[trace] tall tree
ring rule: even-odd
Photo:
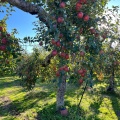
[[[60,61],[59,68],[56,74],[58,78],[59,84],[57,95],[57,109],[58,109],[62,106],[64,106],[64,97],[66,86],[66,77],[70,70],[68,65],[70,58],[72,58],[74,54],[83,56],[86,55],[89,62],[85,63],[76,74],[80,74],[79,78],[83,79],[87,81],[91,81],[94,58],[97,54],[98,56],[100,49],[101,51],[102,42],[109,37],[108,33],[109,27],[104,29],[99,29],[102,28],[102,22],[104,26],[104,21],[106,16],[102,16],[106,4],[107,4],[108,0],[53,0],[45,1],[43,0],[39,2],[37,0],[33,2],[34,1],[22,0],[6,0],[8,3],[20,9],[33,15],[37,15],[38,19],[44,24],[41,28],[41,26],[37,29],[38,35],[35,39],[40,42],[40,45],[44,44],[43,45],[43,46],[46,50],[50,51],[52,50],[51,54],[46,58],[44,66],[48,65],[50,59],[55,57],[59,57]]]

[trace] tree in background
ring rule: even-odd
[[[45,58],[49,53],[47,53],[44,49],[40,50],[37,48],[33,48],[33,53],[29,54],[23,54],[17,58],[17,63],[16,72],[18,76],[22,78],[22,85],[29,90],[30,90],[35,86],[36,80],[40,79],[40,82],[50,82],[54,80],[55,75],[54,72],[55,74],[57,67],[57,63],[60,61],[56,59],[51,60],[51,62],[48,66],[44,67],[45,64],[43,62]]]
[[[118,77],[119,77],[120,67],[119,69],[120,65],[120,52],[118,48],[117,47],[113,47],[112,48],[111,43],[106,43],[106,45],[104,45],[104,50],[101,51],[101,53],[102,59],[100,60],[104,60],[100,66],[100,68],[102,68],[103,73],[108,76],[108,80],[109,84],[107,90],[108,91],[113,92],[115,89],[115,78]]]
[[[19,41],[16,37],[15,39],[14,32],[10,34],[8,33],[6,29],[6,25],[4,20],[1,20],[0,23],[0,75],[9,74],[13,73],[15,66],[16,62],[15,58],[17,58],[20,54],[21,56],[20,50],[21,52],[21,48],[18,41]]]
[[[107,91],[109,91],[113,92],[115,87],[115,76],[117,77],[119,72],[120,62],[119,64],[120,60],[120,59],[119,55],[120,53],[119,46],[120,42],[119,35],[120,35],[119,30],[119,26],[118,26],[120,21],[119,20],[118,8],[114,6],[112,10],[111,8],[108,13],[108,10],[105,11],[105,16],[106,14],[107,18],[105,18],[103,22],[104,22],[104,27],[101,29],[108,28],[109,28],[107,32],[108,32],[108,37],[109,35],[108,39],[105,40],[102,44],[102,48],[99,53],[100,54],[99,58],[98,62],[99,60],[99,69],[101,69],[103,73],[109,77],[109,85],[107,89]],[[114,44],[117,43],[117,45]],[[111,19],[113,20],[110,20]]]

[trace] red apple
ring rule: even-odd
[[[81,51],[80,52],[80,56],[83,57],[85,56],[85,52]]]
[[[65,58],[66,54],[63,52],[61,52],[60,56],[64,58]]]
[[[78,1],[76,4],[76,11],[79,11],[82,7],[82,3],[81,5]]]
[[[61,115],[63,116],[67,116],[68,114],[68,110],[66,109],[62,110],[60,110]]]
[[[57,50],[53,50],[52,52],[52,56],[56,56],[57,54]]]
[[[56,44],[57,47],[60,47],[61,46],[60,41],[57,41]]]
[[[95,34],[96,32],[97,31],[93,28],[90,29],[91,34]]]
[[[63,23],[64,22],[64,18],[62,17],[58,17],[57,22],[59,23]]]
[[[6,47],[7,46],[4,45],[0,46],[0,50],[3,51],[7,50],[6,49]]]
[[[79,3],[81,2],[77,2],[76,5],[76,7],[82,8],[82,4]]]
[[[65,66],[64,69],[64,71],[68,72],[69,70],[68,66]]]
[[[66,49],[63,45],[62,48],[62,50],[65,50]]]
[[[102,36],[103,39],[106,39],[106,35],[104,33]]]
[[[0,25],[0,31],[2,31],[2,27]]]
[[[79,19],[83,18],[83,13],[81,12],[80,11],[77,15],[77,16]]]
[[[60,67],[59,69],[61,72],[64,68],[65,67]]]
[[[83,83],[83,79],[79,79],[79,84],[81,85]]]
[[[99,33],[95,33],[95,37],[98,37],[99,35]]]
[[[56,45],[56,41],[53,39],[52,38],[51,43],[54,45]]]
[[[66,54],[65,57],[65,59],[69,59],[69,54]]]
[[[84,77],[87,71],[85,70],[87,69],[82,68],[84,69],[78,70],[78,72],[82,77]]]
[[[89,20],[89,16],[87,15],[86,15],[83,17],[84,21],[88,21]]]
[[[82,68],[84,74],[85,72],[86,74],[87,70],[83,68],[83,70]]]
[[[39,45],[42,46],[43,44],[42,40],[41,42],[40,40]]]
[[[77,71],[79,72],[77,73],[82,74],[84,71],[82,69]]]
[[[7,43],[7,39],[5,38],[4,38],[0,41],[4,44],[6,44]]]
[[[101,49],[99,53],[101,54],[104,54],[104,51],[102,50]]]
[[[10,35],[11,34],[7,34],[8,38]]]
[[[58,70],[56,73],[57,78],[58,77],[60,76],[60,72]]]
[[[60,33],[59,38],[62,38],[63,36],[64,35]]]
[[[79,11],[80,10],[77,6],[76,9],[76,11]]]
[[[84,0],[84,4],[87,4],[87,0]]]
[[[81,76],[84,77],[85,75],[85,73],[82,73]]]
[[[61,8],[65,8],[66,5],[65,2],[61,2],[60,5]]]

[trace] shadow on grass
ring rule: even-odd
[[[50,97],[50,96],[52,92],[49,92],[39,91],[37,92],[30,92],[30,93],[25,95],[24,99],[25,101],[30,100],[39,99],[40,100],[44,99],[48,97]]]
[[[115,92],[110,93],[112,92],[104,92],[101,94],[108,95],[111,100],[113,109],[115,113],[118,118],[118,120],[120,120],[120,101],[119,103],[120,99],[120,94],[119,94]]]
[[[98,97],[95,101],[94,99],[94,102],[90,104],[90,107],[89,107],[92,113],[93,114],[90,114],[87,118],[87,120],[100,120],[102,119],[98,118],[98,114],[100,113],[99,109],[102,103],[103,99],[102,97]]]
[[[9,82],[8,81],[3,81],[0,79],[0,89],[8,88],[8,87],[21,86],[21,82],[20,79],[14,79],[14,80],[10,80]],[[2,82],[1,81],[2,81]]]
[[[36,105],[37,100],[36,100],[32,102],[29,102],[29,106],[28,104],[25,104],[25,101],[21,101],[22,102],[16,101],[12,102],[8,104],[2,105],[0,107],[0,116],[5,116],[10,115],[14,116],[12,115],[16,116],[14,115],[19,115],[20,113],[25,111],[26,110],[31,108],[34,107],[35,103]],[[26,101],[26,103],[27,102],[29,101]]]
[[[99,120],[101,119],[97,118],[95,111],[94,114],[90,115],[87,111],[85,111],[81,108],[75,105],[71,105],[69,101],[67,101],[65,102],[66,108],[67,108],[69,112],[68,116],[63,116],[58,112],[56,110],[56,103],[51,104],[44,107],[42,110],[38,111],[36,119],[39,120]],[[98,107],[99,109],[99,104]]]
[[[77,111],[77,106],[76,105],[72,105],[72,107],[69,101],[66,101],[65,104],[67,106],[69,106],[69,108],[65,107],[67,108],[69,112],[68,116],[63,116],[57,111],[56,110],[56,103],[51,104],[46,106],[41,110],[37,112],[37,116],[36,119],[39,120],[81,120],[79,119],[85,117],[81,115],[86,115],[82,112],[84,112],[81,108],[81,110],[77,112],[76,109]]]
[[[27,111],[27,110],[35,107],[36,105],[37,107],[37,102],[48,97],[49,97],[49,93],[41,91],[42,92],[37,92],[33,94],[30,93],[25,95],[26,96],[22,99],[13,101],[14,102],[10,101],[8,103],[8,101],[6,102],[5,100],[5,103],[0,105],[0,116],[13,115],[18,115],[23,112]]]

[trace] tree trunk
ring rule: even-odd
[[[64,105],[64,96],[66,89],[66,75],[63,75],[62,78],[60,85],[58,88],[57,93],[57,100],[56,107],[58,111],[61,107],[65,106]]]
[[[107,89],[107,91],[112,92],[114,92],[114,67],[112,67],[112,74],[109,80],[109,85]]]

